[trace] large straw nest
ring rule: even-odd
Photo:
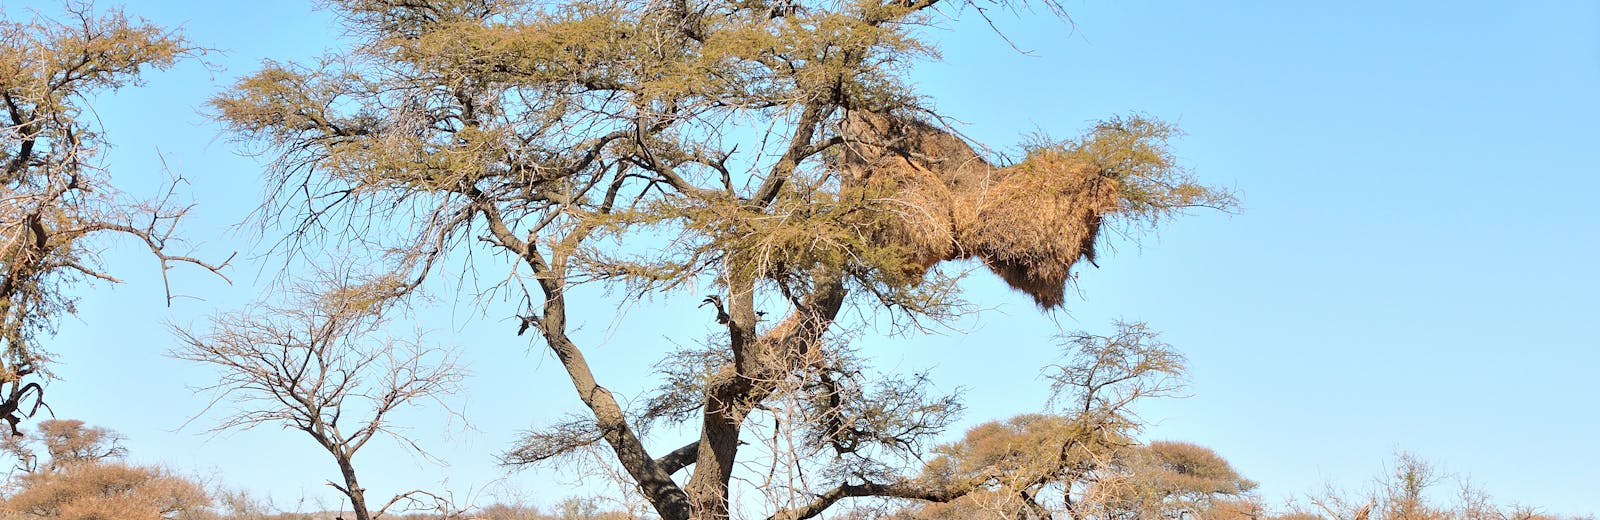
[[[1081,155],[1057,151],[1036,152],[1019,164],[1003,168],[992,165],[955,134],[917,119],[859,111],[848,114],[839,125],[847,146],[833,161],[845,190],[863,190],[884,204],[867,227],[880,244],[904,247],[908,252],[908,274],[919,276],[938,262],[977,257],[1012,287],[1033,297],[1042,308],[1061,306],[1073,266],[1082,257],[1094,262],[1095,246],[1104,216],[1121,208],[1121,185]]]

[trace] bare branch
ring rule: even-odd
[[[219,369],[219,381],[208,387],[219,400],[231,400],[239,409],[219,422],[216,431],[277,423],[305,432],[330,454],[341,470],[343,483],[328,483],[349,498],[359,520],[369,520],[364,491],[358,484],[352,457],[373,438],[384,434],[425,455],[417,444],[392,429],[390,412],[426,400],[436,401],[457,391],[464,376],[451,349],[423,345],[420,340],[403,340],[378,336],[401,283],[391,276],[360,280],[345,271],[332,271],[318,281],[295,287],[285,304],[263,304],[252,311],[214,316],[209,332],[201,334],[174,327],[183,345],[172,356]]]
[[[37,343],[52,333],[60,318],[75,311],[75,295],[68,290],[74,280],[87,279],[115,283],[119,281],[101,266],[99,256],[107,247],[102,238],[128,237],[143,243],[160,263],[163,280],[176,264],[194,265],[219,275],[229,262],[211,263],[178,251],[177,225],[190,208],[174,201],[181,178],[174,178],[163,194],[147,202],[128,197],[116,189],[99,153],[107,147],[103,133],[86,114],[89,101],[99,94],[142,83],[141,74],[149,69],[164,69],[203,53],[178,34],[126,16],[119,9],[96,14],[88,4],[68,4],[65,20],[0,21],[0,76],[0,202],[0,342],[4,348],[0,366],[0,418],[14,426],[42,406],[40,385],[24,378],[49,379],[49,353]],[[174,297],[170,284],[165,284],[169,306]],[[24,406],[23,398],[34,399],[32,406]]]

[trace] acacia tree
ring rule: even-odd
[[[1175,518],[1230,520],[1262,517],[1263,509],[1256,498],[1248,494],[1255,484],[1239,475],[1225,460],[1208,448],[1184,442],[1158,441],[1145,445],[1116,446],[1096,454],[1070,444],[1083,438],[1082,422],[1058,415],[1031,414],[976,426],[959,442],[941,446],[928,471],[965,470],[967,479],[982,474],[984,489],[947,503],[931,503],[894,512],[889,518],[928,520],[949,520],[979,518],[1133,520]],[[1001,467],[1019,475],[1037,471],[1053,472],[1051,478],[1029,482],[998,472]],[[933,473],[925,473],[924,478],[951,478]],[[1075,482],[1058,479],[1079,478]]]
[[[1123,518],[1133,519],[1155,517],[1211,519],[1239,519],[1260,516],[1262,507],[1248,495],[1257,484],[1244,478],[1223,458],[1211,449],[1191,443],[1172,441],[1154,441],[1123,454],[1114,462],[1129,478],[1121,494],[1113,498],[1113,505]]]
[[[407,280],[393,287],[397,295],[414,291],[454,253],[482,243],[508,261],[505,272],[487,274],[521,303],[517,334],[533,329],[563,367],[588,414],[535,433],[507,456],[510,463],[535,463],[601,443],[663,519],[724,518],[730,515],[730,487],[749,423],[777,423],[794,449],[767,457],[768,473],[794,476],[772,486],[767,512],[787,519],[813,516],[841,498],[887,495],[947,502],[971,490],[914,487],[897,469],[958,411],[953,396],[929,395],[921,377],[874,376],[852,349],[839,311],[849,305],[893,315],[905,332],[963,311],[947,262],[975,258],[1046,308],[1059,306],[1078,259],[1093,260],[1102,225],[1149,225],[1187,206],[1229,206],[1230,195],[1195,184],[1164,147],[1174,128],[1144,117],[1112,118],[1077,139],[1034,143],[1016,164],[1002,166],[938,124],[938,116],[904,79],[908,65],[934,52],[915,28],[936,21],[941,0],[766,1],[762,0],[579,0],[548,4],[521,0],[335,0],[330,3],[355,43],[312,64],[268,63],[211,103],[239,139],[272,159],[264,223],[287,225],[289,252],[327,238],[385,253]],[[594,377],[581,339],[571,334],[569,308],[581,284],[603,284],[621,298],[684,298],[692,288],[710,285],[718,334],[699,347],[665,353],[662,387],[631,410]],[[658,425],[692,426],[699,438],[684,446],[651,447],[645,434]]]
[[[47,464],[37,465],[7,483],[5,498],[0,504],[0,512],[22,518],[88,520],[111,518],[135,520],[163,520],[201,517],[210,500],[201,487],[192,481],[157,467],[135,466],[119,460],[127,451],[120,445],[121,435],[107,428],[87,426],[79,420],[51,420],[39,422],[40,435],[36,446],[15,442],[5,445],[6,450],[26,463],[38,460],[40,447],[49,457]]]
[[[82,281],[118,282],[102,268],[97,254],[106,246],[101,237],[121,236],[143,243],[160,262],[163,273],[175,264],[192,264],[218,273],[221,267],[172,252],[177,243],[173,229],[189,207],[174,202],[172,190],[153,200],[133,200],[113,187],[110,172],[99,162],[106,140],[85,114],[89,97],[139,82],[145,68],[164,69],[199,52],[181,36],[115,11],[97,17],[86,4],[70,3],[64,21],[41,19],[18,21],[0,18],[0,343],[0,415],[16,435],[18,422],[37,411],[43,398],[40,382],[49,376],[49,353],[40,344],[40,336],[50,334],[60,316],[76,311],[72,285]]]
[[[37,434],[32,436],[7,436],[0,440],[0,451],[17,459],[16,469],[24,473],[55,470],[69,464],[97,462],[124,457],[128,450],[121,444],[124,439],[121,434],[107,428],[86,426],[82,420],[52,419],[37,423]],[[49,458],[41,464],[40,450]]]
[[[1211,450],[1190,444],[1168,442],[1138,443],[1134,437],[1143,426],[1131,409],[1140,399],[1168,395],[1180,386],[1184,360],[1143,323],[1119,323],[1114,334],[1073,333],[1065,337],[1066,359],[1044,373],[1054,384],[1056,413],[1028,414],[975,426],[958,442],[939,446],[914,483],[926,489],[973,490],[952,501],[904,510],[898,516],[912,518],[998,518],[1045,519],[1057,517],[1100,520],[1181,517],[1217,518],[1212,500],[1237,498],[1254,487]]]
[[[240,408],[220,422],[216,429],[246,429],[264,424],[283,425],[307,434],[334,458],[342,480],[329,484],[346,497],[357,520],[374,519],[395,504],[427,493],[420,490],[397,494],[380,507],[369,509],[366,492],[359,482],[353,457],[375,437],[391,436],[416,449],[416,444],[395,431],[390,413],[423,400],[436,400],[455,391],[464,377],[451,350],[380,335],[391,300],[392,285],[387,277],[358,283],[347,277],[325,277],[320,283],[301,285],[291,290],[285,303],[259,305],[252,310],[214,316],[208,333],[197,333],[174,326],[182,344],[173,356],[218,368],[221,379],[211,387],[219,400],[232,399]]]

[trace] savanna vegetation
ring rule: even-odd
[[[870,333],[905,342],[975,310],[958,283],[963,266],[982,266],[1047,311],[1064,307],[1077,270],[1104,260],[1097,250],[1114,236],[1135,237],[1189,211],[1231,211],[1235,194],[1195,179],[1168,148],[1176,126],[1145,114],[1110,115],[1070,138],[1028,140],[1017,157],[1003,157],[956,134],[907,75],[910,65],[936,55],[939,41],[920,29],[949,15],[943,0],[768,1],[764,0],[330,0],[348,44],[313,62],[268,62],[204,103],[234,144],[262,158],[268,194],[254,218],[286,267],[281,297],[174,330],[174,357],[215,368],[210,397],[239,411],[215,423],[216,430],[277,426],[328,453],[342,478],[334,482],[345,518],[609,519],[840,518],[938,519],[1539,518],[1535,509],[1503,508],[1469,487],[1455,504],[1433,504],[1423,492],[1441,481],[1426,462],[1404,455],[1371,494],[1323,493],[1293,505],[1266,504],[1221,454],[1188,442],[1144,438],[1133,406],[1181,388],[1185,358],[1143,322],[1117,323],[1104,332],[1065,332],[1055,340],[1063,359],[1042,372],[1055,394],[1049,407],[947,436],[963,408],[959,395],[938,392],[925,375],[878,367],[852,343]],[[123,14],[71,3],[62,18],[7,19],[0,28],[0,342],[0,414],[13,429],[4,448],[18,463],[4,490],[3,518],[308,518],[314,513],[279,510],[223,485],[128,461],[115,432],[76,421],[46,420],[51,333],[89,285],[117,282],[98,262],[106,237],[138,242],[166,269],[182,264],[223,274],[230,258],[203,259],[182,250],[177,226],[188,206],[176,188],[150,201],[123,196],[99,154],[109,141],[86,116],[93,93],[140,85],[140,77],[208,52],[181,34]],[[439,396],[469,392],[454,349],[392,331],[413,298],[465,296],[432,290],[434,278],[471,279],[485,298],[517,302],[502,331],[505,343],[535,343],[562,365],[566,380],[535,383],[576,393],[587,410],[531,432],[496,456],[527,471],[598,452],[624,486],[622,501],[569,500],[551,512],[520,505],[460,504],[424,488],[367,494],[353,456],[372,439],[406,439],[390,413],[409,407],[450,415]],[[597,293],[623,307],[632,302],[687,298],[682,318],[713,321],[715,334],[638,347],[659,362],[657,390],[630,402],[614,396],[588,363],[589,344],[572,330],[574,299]],[[1054,0],[1020,3],[961,0],[953,7],[1038,9],[1066,16]],[[688,443],[663,445],[664,431],[692,433]]]

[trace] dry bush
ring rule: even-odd
[[[1213,450],[1192,443],[1172,441],[1154,441],[1140,449],[1133,465],[1157,488],[1207,494],[1212,493],[1234,495],[1242,493],[1255,487],[1255,483],[1241,477],[1233,467]]]
[[[198,484],[159,468],[135,466],[120,462],[102,462],[70,463],[55,470],[24,475],[16,483],[18,492],[6,499],[0,510],[28,519],[91,520],[111,519],[128,520],[167,520],[199,518],[209,501],[206,494]]]
[[[209,502],[207,495],[198,484],[160,468],[136,466],[116,460],[126,454],[121,435],[109,429],[89,426],[78,420],[51,420],[38,423],[38,433],[12,439],[5,449],[29,467],[26,473],[15,477],[8,484],[9,497],[0,505],[1,519],[164,519],[171,520],[200,518]],[[49,455],[48,460],[41,465],[39,451]]]
[[[479,508],[473,516],[483,520],[544,520],[548,518],[535,507],[522,505],[514,505],[499,503]]]
[[[537,507],[527,505],[498,503],[479,508],[465,517],[477,520],[629,520],[637,517],[624,512],[605,510],[598,498],[578,498],[574,497],[562,501],[556,505],[553,513],[544,513]]]
[[[1313,513],[1296,511],[1298,512],[1292,512],[1277,514],[1271,516],[1265,517],[1268,520],[1323,520],[1322,516]]]
[[[1497,504],[1487,492],[1471,484],[1467,477],[1449,477],[1435,464],[1410,453],[1401,452],[1396,454],[1385,472],[1374,479],[1375,487],[1365,493],[1343,491],[1330,485],[1323,491],[1306,497],[1307,504],[1294,503],[1289,505],[1293,511],[1273,519],[1295,520],[1317,518],[1372,520],[1556,520],[1562,517],[1542,513],[1537,507]],[[1439,500],[1448,495],[1433,491],[1441,484],[1453,480],[1458,486],[1453,500]]]
[[[1206,519],[1224,519],[1249,518],[1260,513],[1261,506],[1248,494],[1256,487],[1256,483],[1242,477],[1226,460],[1209,448],[1186,442],[1156,441],[1130,449],[1120,455],[1115,463],[1127,483],[1120,492],[1106,498],[1116,510],[1143,515],[1186,515]]]
[[[1258,497],[1225,499],[1212,501],[1207,508],[1196,511],[1192,517],[1196,520],[1259,520],[1265,517],[1265,508]]]
[[[125,439],[120,433],[101,427],[89,427],[82,420],[62,419],[53,419],[39,422],[35,432],[21,431],[23,435],[8,435],[0,440],[0,451],[16,459],[15,470],[25,473],[52,471],[71,464],[96,462],[121,458],[128,452],[121,442]]]

